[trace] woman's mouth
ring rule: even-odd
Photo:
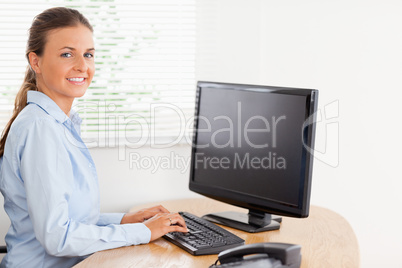
[[[85,82],[86,78],[82,78],[76,77],[74,78],[67,78],[67,80],[71,83],[75,85],[83,85]]]

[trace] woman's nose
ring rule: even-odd
[[[80,72],[86,72],[88,69],[88,63],[86,61],[85,57],[77,57],[77,59],[75,65],[75,70],[79,71]]]

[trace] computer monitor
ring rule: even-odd
[[[193,191],[213,199],[248,209],[250,213],[224,212],[205,215],[203,217],[211,221],[250,232],[256,232],[279,229],[281,217],[276,218],[270,214],[302,218],[308,216],[312,178],[313,158],[312,154],[315,132],[315,113],[317,108],[318,90],[265,86],[207,82],[197,82],[197,90],[189,189]]]

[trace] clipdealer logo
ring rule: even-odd
[[[339,100],[336,100],[317,110],[316,115],[315,113],[316,119],[313,121],[314,115],[310,116],[305,122],[303,128],[314,123],[316,124],[316,140],[315,144],[314,149],[311,148],[304,143],[304,146],[309,153],[313,155],[315,159],[331,167],[335,168],[339,166],[340,151],[339,136]]]
[[[115,105],[104,103],[83,103],[73,108],[79,112],[90,112],[98,115],[99,120],[115,124],[118,129],[113,129],[107,125],[99,126],[98,137],[92,138],[83,142],[66,131],[68,139],[78,147],[117,147],[119,161],[127,161],[127,148],[137,149],[147,144],[152,148],[165,149],[186,141],[191,146],[192,139],[194,116],[186,120],[184,113],[179,107],[172,104],[150,104],[150,110],[151,120],[137,114],[125,115],[119,114],[115,115],[107,113],[106,110],[114,111]],[[249,146],[253,148],[276,148],[278,136],[277,130],[286,119],[285,115],[269,118],[257,115],[242,119],[242,111],[241,102],[237,103],[237,118],[232,119],[227,116],[217,116],[210,120],[202,116],[198,118],[199,122],[203,122],[203,128],[198,130],[202,133],[212,132],[211,124],[217,121],[226,122],[227,128],[221,128],[210,133],[210,141],[198,146],[205,149],[210,146],[217,148]],[[337,167],[339,163],[339,100],[332,102],[317,110],[316,114],[306,120],[301,130],[315,122],[317,131],[315,148],[313,149],[304,144],[306,150],[318,160],[332,167]],[[286,169],[286,160],[284,156],[279,155],[273,150],[267,150],[264,156],[256,157],[249,154],[237,154],[231,159],[222,157],[219,159],[211,157],[203,160],[212,168],[218,167],[225,169],[229,165],[234,168],[245,168]],[[154,173],[159,169],[178,169],[183,173],[189,170],[191,159],[171,152],[170,156],[142,156],[137,152],[128,152],[130,169],[149,169]],[[157,143],[156,138],[161,130],[157,128],[155,122],[159,112],[165,113],[169,111],[171,116],[177,116],[179,127],[178,133],[173,140],[163,143]],[[258,144],[251,139],[254,133],[266,133],[271,136],[269,142]],[[136,124],[137,128],[137,138],[130,137],[129,125]],[[228,140],[216,138],[225,133]],[[198,154],[198,165],[203,155]],[[259,128],[252,127],[258,121]]]

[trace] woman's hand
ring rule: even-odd
[[[151,237],[150,242],[157,239],[170,232],[188,232],[184,219],[177,213],[159,213],[150,219],[143,223],[151,230]]]
[[[121,224],[134,223],[143,223],[144,221],[149,219],[159,213],[169,213],[169,211],[165,208],[163,206],[159,205],[154,207],[148,208],[143,209],[136,212],[126,213],[123,217],[121,221]]]

